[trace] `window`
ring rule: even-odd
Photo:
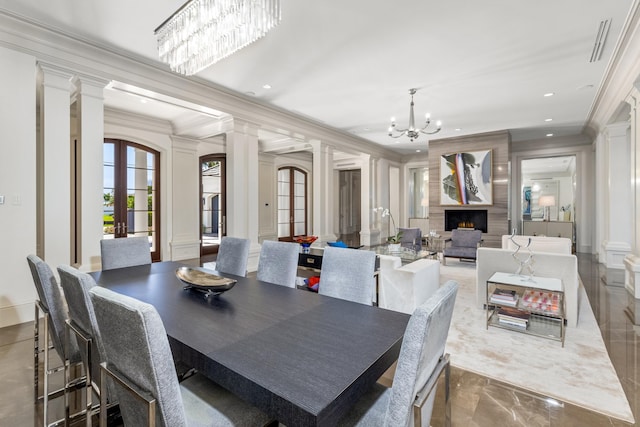
[[[103,239],[124,238],[134,236],[148,236],[153,261],[160,261],[159,210],[159,152],[135,143],[122,140],[105,139],[103,151],[104,156],[103,173]]]
[[[278,236],[279,240],[291,241],[293,237],[307,234],[307,173],[295,167],[283,167],[278,170]]]
[[[411,168],[409,171],[408,189],[409,195],[409,218],[428,218],[429,199],[428,198],[428,182],[429,178],[428,173],[428,168]]]

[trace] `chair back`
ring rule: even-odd
[[[368,305],[373,305],[375,262],[376,254],[372,251],[343,248],[325,247],[323,256],[318,293],[324,295]]]
[[[398,228],[398,232],[402,232],[402,236],[400,242],[402,247],[405,247],[414,250],[420,251],[422,248],[422,232],[420,228]]]
[[[250,240],[241,238],[225,236],[221,240],[216,260],[216,271],[245,277],[247,273],[247,267],[250,245]]]
[[[132,298],[101,287],[95,287],[90,290],[90,295],[106,352],[107,367],[116,371],[139,388],[148,392],[156,399],[156,426],[177,427],[187,426],[182,397],[166,332],[162,320],[153,306]],[[123,420],[125,425],[136,426],[146,425],[147,404],[130,393],[117,383],[115,389]]]
[[[58,267],[62,287],[66,296],[69,308],[69,318],[78,329],[86,336],[91,338],[91,357],[81,351],[81,355],[86,365],[90,365],[92,380],[99,385],[99,363],[104,361],[105,350],[102,341],[99,328],[96,319],[92,302],[89,295],[89,291],[93,288],[97,286],[93,277],[74,268],[66,265],[62,265]]]
[[[64,358],[65,354],[64,349],[64,334],[65,322],[68,317],[68,307],[64,296],[61,291],[60,287],[49,265],[36,255],[28,255],[27,259],[38,295],[41,303],[47,311],[51,319],[50,326],[50,337],[54,347],[60,357]],[[74,338],[70,342],[71,348],[68,352],[71,360],[78,360],[78,349]]]
[[[482,230],[464,230],[454,229],[451,233],[451,247],[457,247],[476,248],[482,239]]]
[[[102,270],[107,270],[126,267],[151,264],[151,258],[149,242],[146,236],[133,237],[108,239],[100,240],[101,250],[101,254]]]
[[[257,274],[257,280],[272,283],[293,288],[295,288],[299,255],[300,251],[300,245],[296,243],[264,240],[262,244],[259,260]]]
[[[394,378],[385,419],[384,426],[413,426],[412,406],[419,391],[426,385],[444,353],[445,345],[448,334],[458,287],[456,282],[450,280],[440,287],[433,296],[415,310],[410,319],[405,332]],[[429,425],[435,396],[433,391],[422,409],[422,418],[424,425]]]

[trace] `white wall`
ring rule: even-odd
[[[27,254],[36,254],[36,66],[34,57],[0,47],[0,136],[0,196],[4,196],[4,204],[0,204],[0,269],[2,276],[0,283],[0,327],[33,320],[36,292],[26,259]]]

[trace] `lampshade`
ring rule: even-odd
[[[542,207],[546,207],[555,206],[556,204],[555,197],[552,195],[542,195],[544,196],[540,196],[538,201],[538,205]]]

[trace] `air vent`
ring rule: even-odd
[[[608,20],[601,21],[599,25],[592,53],[589,62],[593,63],[599,61],[601,58],[609,30],[610,26],[610,19],[606,19]]]

